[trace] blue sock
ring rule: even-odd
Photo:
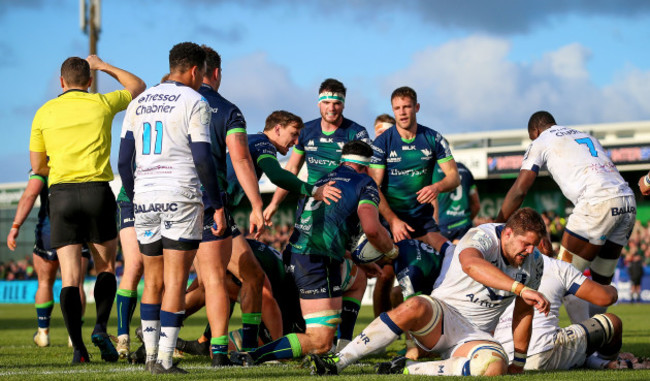
[[[250,353],[256,364],[273,360],[300,358],[302,355],[302,349],[300,343],[296,334],[292,333],[285,336],[277,340],[262,346]]]
[[[243,351],[250,351],[258,346],[258,342],[259,328],[261,321],[261,313],[242,313],[242,347]]]
[[[338,337],[341,339],[352,340],[355,326],[358,315],[360,308],[360,301],[356,299],[347,297],[343,297],[341,317],[342,322],[339,325],[339,333]]]
[[[117,309],[118,327],[117,334],[120,335],[129,334],[130,330],[130,324],[137,302],[137,290],[130,291],[132,290],[119,289],[117,292]]]
[[[38,327],[45,329],[49,328],[50,324],[50,320],[54,304],[53,300],[44,303],[35,305],[37,314],[38,323]]]

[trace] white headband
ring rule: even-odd
[[[370,162],[370,157],[352,154],[341,155],[341,162],[349,162],[356,163],[361,165],[368,166]]]

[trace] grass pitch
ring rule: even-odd
[[[46,348],[37,348],[31,339],[36,329],[36,315],[33,305],[0,305],[0,380],[82,380],[87,381],[94,380],[155,379],[141,366],[131,365],[121,360],[117,363],[105,363],[101,361],[99,351],[89,341],[95,318],[94,305],[88,305],[83,334],[92,359],[90,364],[71,366],[72,349],[67,347],[67,335],[59,306],[55,306],[52,318],[50,333],[51,345]],[[308,369],[301,368],[299,361],[245,368],[211,368],[209,359],[186,355],[180,366],[189,371],[188,375],[160,376],[169,378],[193,380],[212,380],[216,378],[227,378],[233,380],[254,379],[258,381],[308,380],[317,377],[310,375]],[[624,338],[623,351],[632,352],[638,356],[650,357],[650,305],[620,305],[609,308],[609,312],[619,315],[624,322]],[[629,370],[611,371],[576,370],[551,372],[532,372],[516,377],[518,380],[650,380],[650,370]],[[363,380],[384,379],[397,377],[406,380],[422,380],[431,378],[423,376],[379,376],[374,373],[373,365],[392,356],[405,345],[402,339],[390,345],[386,356],[363,359],[361,364],[349,367],[336,380]],[[197,337],[202,333],[206,321],[204,313],[200,312],[187,320],[180,336],[190,340]],[[372,319],[372,309],[365,305],[360,312],[356,333],[360,332]],[[240,314],[236,311],[231,321],[231,329],[241,326]],[[114,309],[109,325],[109,333],[116,334],[116,318]],[[133,335],[132,351],[139,344]],[[562,325],[568,325],[568,320],[563,312]],[[140,321],[137,307],[134,322]],[[510,379],[515,376],[502,376]]]

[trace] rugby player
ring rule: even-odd
[[[456,244],[462,237],[473,225],[473,220],[477,215],[480,210],[480,201],[478,191],[472,173],[464,164],[457,162],[457,166],[460,179],[460,185],[452,191],[440,193],[433,203],[435,216],[436,221],[440,229],[441,234]],[[436,166],[434,173],[434,183],[445,176],[439,166]]]
[[[517,211],[505,224],[485,224],[470,230],[460,241],[444,273],[439,276],[431,296],[419,295],[408,299],[396,309],[382,314],[376,319],[340,353],[321,357],[313,355],[309,357],[313,373],[321,374],[337,374],[346,367],[364,356],[388,345],[394,341],[404,332],[410,332],[419,347],[424,351],[439,353],[444,360],[428,362],[410,362],[403,356],[381,365],[378,369],[379,373],[399,373],[425,375],[502,375],[508,370],[512,373],[522,372],[524,364],[516,361],[508,367],[508,357],[499,343],[494,340],[491,334],[497,324],[499,317],[512,300],[516,299],[513,321],[516,352],[526,355],[534,306],[542,313],[548,313],[549,305],[544,296],[535,290],[539,285],[543,270],[543,259],[535,247],[546,234],[546,229],[540,215],[529,207]]]
[[[585,321],[563,328],[559,327],[559,311],[565,294],[571,294],[598,306],[608,306],[616,302],[618,296],[616,288],[610,285],[602,285],[587,278],[571,264],[544,256],[544,272],[539,289],[548,299],[551,305],[549,314],[545,315],[535,312],[533,320],[532,333],[525,366],[525,370],[542,370],[571,369],[585,366],[594,369],[647,368],[650,362],[642,361],[628,354],[618,354],[622,344],[622,322],[616,315],[609,313],[599,314]],[[512,304],[500,319],[494,334],[495,338],[501,342],[512,361],[515,352],[512,340]]]
[[[35,306],[37,314],[37,322],[38,328],[33,337],[34,343],[40,347],[46,347],[50,345],[49,331],[51,315],[54,306],[53,287],[59,267],[59,262],[56,250],[51,248],[50,241],[50,223],[48,215],[48,197],[47,178],[30,172],[28,183],[19,201],[13,223],[7,237],[7,246],[13,252],[16,248],[16,242],[20,228],[27,218],[32,209],[37,198],[39,198],[40,204],[35,232],[35,242],[33,252],[33,262],[38,282],[38,286],[35,297]],[[81,269],[81,274],[85,274],[90,256],[88,245],[83,244],[82,248]],[[86,307],[86,296],[83,286],[84,277],[80,277],[81,282],[78,286],[80,293],[82,318]]]
[[[296,222],[293,235],[288,248],[290,255],[289,265],[293,271],[293,277],[299,292],[301,311],[307,327],[304,334],[290,334],[248,353],[236,352],[230,357],[236,362],[252,365],[271,360],[296,358],[308,353],[325,353],[331,348],[336,329],[339,322],[342,303],[340,266],[351,237],[357,231],[359,222],[370,243],[381,252],[393,258],[398,254],[387,232],[380,224],[377,209],[378,197],[376,185],[366,173],[372,152],[370,146],[364,142],[355,140],[345,144],[342,151],[341,164],[326,176],[317,181],[315,185],[320,186],[336,180],[335,186],[342,191],[340,202],[327,205],[310,197],[303,205],[299,218]]]
[[[218,184],[214,175],[216,171],[210,155],[209,106],[203,97],[196,91],[201,86],[205,72],[206,52],[199,46],[189,41],[175,45],[169,52],[170,75],[167,81],[147,90],[129,105],[123,125],[119,159],[120,173],[128,199],[133,200],[136,230],[140,251],[143,255],[145,286],[141,300],[141,315],[143,336],[146,352],[146,369],[155,374],[187,372],[172,364],[172,356],[184,314],[184,295],[190,268],[201,239],[204,206],[201,200],[201,184],[207,196],[207,206],[212,208],[215,225],[212,234],[223,234],[226,229],[225,215]]]
[[[116,293],[115,260],[117,249],[117,231],[115,221],[116,206],[115,197],[109,185],[114,176],[110,164],[111,128],[114,115],[126,108],[130,101],[145,89],[145,83],[135,75],[106,63],[93,54],[84,60],[78,57],[71,57],[65,60],[61,67],[60,83],[64,92],[57,98],[49,101],[38,110],[33,120],[30,141],[30,160],[34,174],[48,177],[51,232],[51,247],[57,250],[62,279],[62,285],[60,298],[63,317],[74,348],[73,363],[89,362],[88,352],[82,338],[81,325],[82,307],[79,286],[83,277],[80,264],[83,243],[90,243],[93,248],[92,252],[97,275],[94,294],[96,304],[97,318],[91,337],[93,344],[99,348],[103,360],[112,362],[117,361],[118,355],[107,333],[107,323]],[[100,70],[114,77],[125,89],[106,94],[89,94],[87,90],[92,82],[91,70]]]
[[[593,280],[601,284],[609,284],[614,274],[621,250],[627,243],[635,222],[636,206],[633,192],[624,180],[596,138],[577,130],[557,125],[553,116],[547,111],[538,111],[531,116],[528,123],[528,134],[532,141],[525,154],[519,175],[507,194],[501,207],[497,220],[504,221],[520,206],[542,168],[546,167],[566,198],[575,206],[572,213],[569,217],[562,238],[558,259],[571,263],[581,272],[589,268]],[[567,310],[575,316],[579,312],[574,309],[581,309],[584,315],[576,321],[582,321],[598,312],[604,312],[606,308],[592,305],[588,307],[577,303],[572,303]]]
[[[117,331],[118,334],[116,348],[120,358],[128,358],[130,351],[130,325],[137,303],[137,288],[144,271],[144,266],[142,256],[139,250],[136,232],[134,225],[135,219],[134,215],[133,204],[126,194],[124,187],[122,187],[117,197],[118,211],[118,217],[120,241],[124,263],[124,269],[117,292],[116,301],[118,326]]]
[[[264,277],[263,272],[252,254],[244,250],[233,250],[233,232],[238,231],[225,201],[227,225],[225,232],[216,236],[211,233],[214,222],[211,218],[212,210],[207,203],[203,226],[203,237],[196,257],[199,280],[208,291],[205,301],[206,309],[212,332],[211,347],[213,366],[230,365],[227,353],[228,340],[229,302],[225,283],[227,268],[246,284],[251,286],[242,295],[242,319],[247,343],[256,343],[261,311],[261,293]],[[264,229],[262,202],[254,166],[248,148],[245,120],[239,108],[224,98],[218,91],[222,80],[221,59],[218,53],[208,46],[201,45],[206,54],[207,68],[199,92],[209,103],[210,117],[209,124],[211,140],[211,159],[215,164],[214,176],[223,192],[222,197],[226,200],[227,179],[226,148],[230,155],[236,176],[253,208],[250,217],[250,232],[257,230],[256,239]]]
[[[298,174],[304,163],[307,163],[308,184],[313,184],[318,180],[329,173],[338,166],[343,145],[349,141],[358,140],[370,143],[370,139],[365,128],[355,122],[344,117],[343,112],[345,106],[346,88],[341,82],[335,79],[329,78],[321,83],[318,93],[319,97],[318,105],[321,117],[305,123],[305,127],[301,132],[297,142],[285,167],[291,173]],[[277,189],[271,202],[264,211],[264,216],[267,221],[271,219],[288,193],[285,189]]]
[[[433,216],[433,208],[431,204],[440,193],[454,190],[460,183],[457,167],[447,142],[438,132],[417,123],[416,114],[419,110],[416,92],[408,87],[401,87],[392,92],[391,102],[397,125],[389,129],[378,137],[373,144],[374,154],[369,173],[380,187],[380,212],[389,224],[395,242],[412,238],[424,241],[434,247],[447,240],[440,233]],[[437,163],[445,174],[444,178],[432,184],[433,168]]]

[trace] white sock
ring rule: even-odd
[[[422,362],[407,360],[405,371],[406,374],[415,375],[442,376],[461,376],[463,367],[468,360],[464,357],[452,357],[446,360]]]
[[[335,353],[341,352],[350,342],[350,340],[345,339],[341,339],[339,338],[337,342]]]
[[[594,353],[588,357],[585,362],[585,366],[590,369],[603,369],[609,364],[610,360],[608,360],[604,359],[597,355],[597,353]]]
[[[161,331],[157,361],[162,364],[165,369],[169,369],[173,365],[172,358],[174,351],[177,339],[179,335],[180,327],[161,327]]]
[[[387,324],[382,321],[380,316],[373,321],[338,354],[339,360],[337,367],[339,371],[363,357],[375,351],[386,347],[399,338],[399,335],[394,332]]]
[[[564,297],[563,300],[564,305],[572,324],[576,324],[584,321],[589,319],[589,303],[575,296],[576,295],[569,294]]]
[[[160,335],[160,320],[141,320],[142,328],[142,337],[146,352],[146,362],[155,361],[157,357],[158,351],[158,346]]]

